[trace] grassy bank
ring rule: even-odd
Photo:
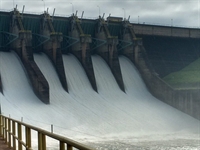
[[[172,87],[177,88],[195,88],[199,86],[200,82],[200,58],[198,59],[187,66],[181,70],[176,72],[174,72],[164,77],[163,80],[170,84]]]

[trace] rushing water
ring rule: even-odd
[[[142,149],[161,150],[173,150],[177,149],[184,150],[190,149],[194,150],[199,149],[199,121],[163,103],[152,96],[148,91],[137,70],[131,62],[125,57],[119,57],[126,93],[122,92],[118,86],[109,68],[103,59],[96,55],[92,57],[94,71],[98,89],[98,93],[93,90],[87,77],[81,65],[73,55],[63,55],[65,71],[69,89],[69,93],[65,92],[61,85],[56,72],[50,60],[43,54],[35,54],[34,57],[36,62],[48,81],[50,88],[50,105],[45,105],[37,98],[33,92],[25,72],[17,56],[12,52],[8,53],[0,52],[0,69],[4,90],[4,95],[0,94],[1,105],[3,114],[19,119],[23,117],[24,122],[30,123],[50,131],[50,125],[53,124],[55,133],[80,141],[98,149],[115,149],[138,150]],[[54,149],[58,146],[55,141],[49,140],[48,145],[48,149]]]

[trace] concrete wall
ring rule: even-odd
[[[171,87],[158,76],[154,69],[155,66],[150,62],[149,56],[146,50],[143,45],[145,45],[145,39],[144,41],[140,39],[134,38],[133,41],[133,45],[130,46],[125,48],[122,54],[129,58],[136,66],[138,69],[149,91],[153,96],[166,103],[185,113],[194,117],[195,118],[200,119],[200,109],[199,111],[200,105],[200,86],[198,86],[199,88],[197,89],[176,90]],[[132,38],[131,33],[127,30],[123,36],[123,40],[128,41],[132,40]],[[148,48],[154,44],[158,45],[161,43],[157,42],[158,43],[149,42]],[[167,33],[167,29],[158,28],[158,30],[162,31]],[[149,34],[151,30],[151,27],[149,27]],[[153,40],[154,36],[152,36]]]
[[[156,75],[156,74],[148,64],[150,64],[144,48],[142,44],[138,44],[135,48],[135,62],[134,62],[140,73],[149,90],[152,94],[154,96],[160,100],[180,110],[185,113],[194,117],[195,118],[200,120],[200,88],[198,89],[178,90],[176,90],[171,87],[160,78]]]
[[[139,36],[142,38],[143,42],[143,46],[144,46],[150,60],[155,70],[159,75],[162,78],[173,72],[174,72],[178,71],[182,69],[199,58],[200,54],[200,37],[199,39],[185,38],[172,37],[156,36],[150,35],[152,36],[142,35],[144,36]]]
[[[185,28],[176,27],[162,26],[151,25],[139,24],[132,24],[133,26],[134,31],[136,35],[153,35],[171,37],[194,38],[200,38],[200,31],[199,29]]]

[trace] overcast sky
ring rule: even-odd
[[[72,14],[72,11],[76,12],[78,9],[78,16],[81,16],[82,11],[84,11],[84,18],[97,18],[100,12],[101,16],[104,12],[106,18],[110,13],[111,16],[124,17],[128,18],[130,14],[130,22],[144,23],[170,25],[177,26],[196,27],[200,27],[200,0],[43,0],[45,1],[39,0],[0,0],[0,8],[3,9],[10,10],[17,4],[20,11],[22,10],[23,5],[25,5],[25,11],[38,13],[42,13],[45,6],[45,10],[48,6],[49,10],[49,13],[52,14],[54,8],[56,8],[56,15],[60,15],[67,16]]]

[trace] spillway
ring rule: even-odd
[[[94,70],[97,83],[98,93],[93,90],[85,73],[81,65],[73,55],[63,55],[64,67],[69,89],[69,94],[62,87],[55,70],[50,60],[42,53],[34,54],[34,59],[44,75],[48,82],[50,87],[50,105],[43,104],[34,94],[26,74],[17,56],[12,52],[7,53],[3,52],[0,52],[0,71],[4,89],[4,95],[0,94],[1,106],[3,114],[19,119],[23,117],[25,122],[47,129],[53,124],[56,133],[64,135],[71,135],[68,137],[89,142],[106,141],[110,140],[129,139],[134,136],[134,140],[142,136],[147,136],[151,135],[150,139],[154,139],[154,135],[171,135],[172,140],[176,134],[186,138],[198,136],[199,130],[199,121],[167,105],[153,97],[148,91],[145,85],[135,67],[127,58],[122,56],[119,58],[125,87],[126,93],[122,92],[119,88],[109,68],[103,59],[97,55],[92,56]]]

